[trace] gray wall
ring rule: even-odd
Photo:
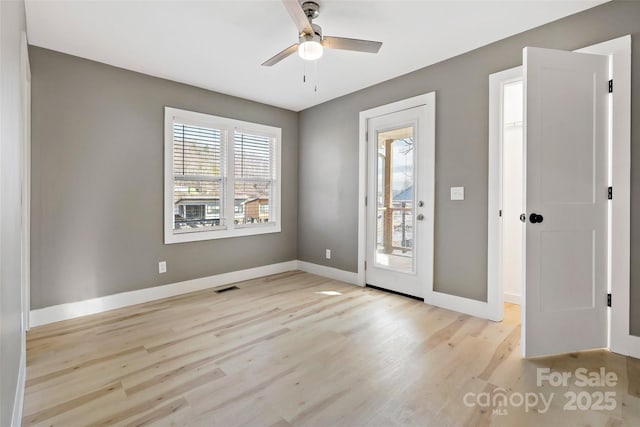
[[[32,238],[31,305],[34,309],[197,278],[296,259],[297,255],[297,190],[298,126],[296,113],[121,69],[36,47],[30,47],[32,75]],[[270,125],[282,127],[282,232],[257,236],[167,245],[163,244],[163,121],[165,105]],[[158,263],[167,260],[168,273],[158,275]]]
[[[632,147],[640,143],[640,42],[640,1],[622,2],[617,1],[574,15],[380,84],[300,112],[299,183],[299,218],[298,251],[299,259],[351,271],[357,270],[358,113],[364,110],[434,90],[437,94],[436,121],[435,286],[438,291],[485,301],[487,296],[487,209],[488,149],[488,78],[490,74],[522,64],[522,47],[531,46],[571,50],[629,34],[633,37]],[[632,287],[633,332],[640,335],[640,309],[633,310],[633,306],[640,307],[640,203],[640,167],[633,167],[632,174]],[[465,186],[465,201],[452,203],[449,199],[450,186]],[[632,165],[640,165],[640,150],[632,150]],[[331,260],[324,259],[324,248],[331,248],[334,254]]]
[[[25,28],[24,1],[0,1],[0,174],[0,426],[10,426],[15,401],[23,340],[21,285],[21,185],[22,178],[21,151],[24,126],[23,102],[21,94],[22,82],[20,67],[20,53],[21,35]]]

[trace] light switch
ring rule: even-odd
[[[450,190],[450,199],[453,201],[457,201],[464,200],[464,187],[451,187]]]

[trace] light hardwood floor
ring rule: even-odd
[[[603,351],[595,351],[529,360],[520,358],[520,307],[507,304],[504,322],[496,323],[429,306],[419,301],[371,289],[358,287],[298,271],[237,283],[238,289],[220,293],[205,291],[35,328],[27,334],[27,379],[23,424],[54,426],[156,425],[223,426],[484,426],[640,426],[640,361]],[[597,373],[601,367],[617,376],[615,387],[578,387],[574,373],[578,367]],[[566,393],[583,393],[578,402],[581,406],[599,401],[598,392],[613,392],[613,410],[565,410]],[[536,385],[537,368],[573,373],[566,386]],[[533,394],[552,401],[547,411],[541,401],[526,410],[519,397],[533,401]],[[499,406],[501,395],[508,399],[506,406]],[[484,398],[497,399],[494,407]]]

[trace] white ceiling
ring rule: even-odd
[[[320,17],[314,22],[322,26],[325,35],[383,41],[383,45],[378,55],[325,49],[325,55],[316,63],[306,63],[308,82],[304,84],[305,62],[295,54],[273,67],[262,67],[260,63],[297,41],[297,30],[279,0],[191,1],[144,0],[140,1],[105,0],[26,0],[28,39],[31,44],[155,76],[298,111],[392,78],[602,3],[607,0],[508,0],[494,1],[474,0],[354,1],[320,0]]]

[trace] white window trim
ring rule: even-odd
[[[281,232],[281,129],[276,127],[237,120],[169,107],[165,107],[164,132],[164,243],[169,244],[274,233]],[[173,197],[174,185],[173,162],[173,122],[177,117],[183,123],[220,129],[223,133],[223,151],[228,159],[233,159],[234,152],[233,135],[235,131],[242,131],[271,137],[275,139],[274,149],[275,163],[275,184],[271,190],[270,199],[270,207],[273,220],[267,223],[235,225],[233,220],[235,213],[234,208],[235,198],[234,191],[225,191],[224,215],[229,221],[224,228],[211,229],[203,231],[196,231],[175,233],[173,229],[174,216]],[[234,165],[232,160],[223,165],[223,183],[229,188],[229,180],[233,181],[234,173]]]

